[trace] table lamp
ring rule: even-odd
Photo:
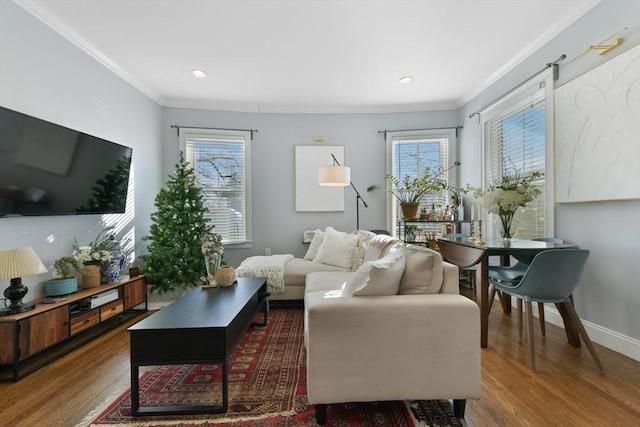
[[[363,200],[358,191],[350,179],[350,168],[346,166],[341,166],[337,160],[333,153],[331,153],[333,160],[333,166],[319,167],[319,185],[332,187],[343,186],[351,186],[356,194],[356,230],[360,230],[359,223],[359,204],[361,200],[365,208],[368,207],[367,203]]]
[[[22,276],[27,276],[48,273],[47,269],[42,263],[35,252],[31,247],[23,247],[14,249],[0,250],[0,280],[10,279],[10,286],[4,290],[5,302],[6,306],[6,300],[12,301],[9,306],[0,310],[0,316],[15,314],[31,310],[35,307],[35,304],[24,305],[22,299],[28,293],[28,288],[22,284]]]

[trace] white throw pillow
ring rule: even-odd
[[[396,295],[398,292],[400,281],[405,268],[405,258],[404,249],[399,249],[378,260],[365,262],[352,274],[343,286],[342,296],[369,296]]]
[[[319,248],[323,242],[324,238],[324,233],[321,229],[316,229],[314,236],[303,259],[312,261],[316,256]]]
[[[318,249],[317,255],[313,259],[314,262],[346,268],[351,268],[353,255],[355,249],[358,243],[359,239],[358,235],[351,234],[337,231],[330,227],[325,228],[324,240]]]
[[[357,230],[351,233],[359,236],[359,240],[358,245],[354,251],[352,261],[352,271],[356,271],[363,263],[367,247],[372,238],[376,236],[375,233],[364,230]]]
[[[405,295],[428,294],[439,293],[443,282],[443,264],[441,254],[431,249],[414,245],[408,245],[405,247],[406,265],[400,283],[398,294]]]

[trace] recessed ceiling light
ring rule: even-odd
[[[413,81],[413,77],[409,76],[405,76],[401,78],[400,78],[399,82],[402,84],[409,84]]]
[[[193,71],[192,69],[192,74],[196,77],[201,78],[205,78],[207,75],[208,74],[204,71],[199,69],[194,69]]]

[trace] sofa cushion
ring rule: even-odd
[[[351,269],[352,265],[353,254],[359,240],[358,235],[337,231],[331,227],[327,227],[324,236],[324,240],[320,246],[317,254],[312,261],[324,264],[347,268]]]
[[[345,283],[353,274],[352,272],[330,272],[314,272],[307,274],[305,282],[305,294],[320,291],[338,291],[341,295],[342,291],[342,288]]]
[[[318,250],[324,239],[324,231],[320,230],[321,229],[316,229],[314,236],[304,257],[305,261],[306,260],[312,261],[316,257]]]
[[[285,264],[284,277],[285,287],[291,287],[296,286],[305,287],[305,278],[309,273],[316,272],[346,272],[347,274],[351,274],[351,268],[347,269],[340,267],[317,263],[312,261],[306,260],[299,258],[293,258]]]
[[[343,290],[343,296],[365,296],[394,295],[398,293],[399,284],[405,267],[405,256],[403,250],[397,250],[378,260],[370,261],[363,263],[349,278],[345,284]]]
[[[422,294],[439,293],[443,279],[443,263],[441,255],[434,250],[419,246],[413,245],[407,245],[405,248],[405,268],[399,286],[398,294],[411,295]]]

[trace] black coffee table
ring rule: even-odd
[[[228,408],[228,393],[227,362],[233,350],[257,313],[262,310],[265,319],[258,326],[266,326],[268,307],[266,278],[239,278],[233,286],[204,289],[196,288],[184,297],[128,328],[130,335],[131,380],[131,405],[132,415],[158,415],[212,413],[225,413]],[[187,364],[201,364],[204,363],[222,365],[222,404],[216,405],[139,407],[139,367],[144,366]]]

